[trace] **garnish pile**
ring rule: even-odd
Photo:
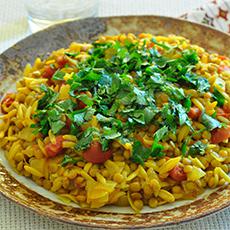
[[[202,154],[206,145],[199,141],[187,148],[186,143],[196,132],[193,127],[192,122],[198,118],[209,132],[225,125],[215,119],[215,113],[210,116],[192,105],[190,94],[184,90],[195,89],[201,98],[205,93],[210,91],[209,81],[204,77],[195,73],[195,67],[199,59],[195,50],[189,49],[181,50],[177,45],[173,46],[157,42],[153,37],[147,46],[145,40],[141,42],[131,42],[127,40],[122,43],[118,41],[114,42],[95,43],[88,51],[89,57],[83,61],[74,61],[79,54],[66,52],[64,57],[76,64],[76,72],[67,75],[60,67],[55,71],[49,81],[53,84],[69,85],[69,92],[70,98],[65,100],[58,100],[59,93],[44,85],[40,86],[45,95],[38,101],[38,110],[34,117],[37,119],[37,123],[31,126],[46,137],[50,129],[54,135],[61,134],[67,125],[69,133],[76,136],[78,141],[75,147],[76,151],[88,149],[95,140],[100,143],[96,146],[103,152],[109,150],[113,140],[125,144],[130,143],[132,147],[131,161],[142,164],[150,157],[161,157],[165,155],[163,146],[159,142],[167,137],[169,133],[176,134],[178,127],[185,125],[189,127],[191,135],[179,147],[183,155],[189,154],[193,155]],[[146,146],[138,139],[138,133],[153,124],[158,130],[152,134],[152,146]],[[224,105],[224,96],[215,88],[212,95],[213,101],[217,101],[220,106]],[[97,122],[97,126],[85,128],[86,124],[94,118]],[[166,99],[163,103],[157,102],[161,93]],[[103,163],[106,158],[96,163]]]

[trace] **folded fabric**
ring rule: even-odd
[[[207,4],[203,6],[181,16],[181,17],[190,21],[201,23],[211,26],[223,32],[230,33],[230,0],[213,0]]]

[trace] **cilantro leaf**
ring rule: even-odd
[[[66,126],[65,122],[58,120],[60,121],[51,121],[49,122],[50,124],[51,129],[53,133],[54,134],[55,134],[59,133],[62,129],[63,128]]]
[[[185,99],[183,103],[183,105],[187,112],[189,112],[192,104],[190,97],[189,97],[185,98]]]
[[[225,97],[218,91],[216,87],[215,86],[213,94],[213,98],[218,102],[218,106],[222,107],[224,105],[225,101]]]
[[[161,43],[157,42],[155,38],[152,38],[152,42],[156,45],[159,45],[157,46],[161,47],[166,50],[170,50],[172,47],[163,43]]]
[[[53,74],[52,79],[53,80],[64,80],[65,72],[63,72],[59,70],[58,70]]]
[[[142,145],[140,141],[135,141],[133,145],[131,160],[136,163],[138,163],[142,165],[143,165],[146,160],[150,157],[151,151],[150,149],[146,148],[143,146]]]
[[[84,119],[87,121],[91,120],[93,116],[96,111],[97,110],[91,107],[90,107],[86,109]]]
[[[68,111],[72,112],[76,107],[76,103],[75,103],[70,99],[66,99],[68,100],[64,100],[57,103],[58,106],[66,112],[70,112]]]
[[[77,160],[68,155],[65,155],[61,163],[62,168],[63,167],[70,163],[72,164],[76,164],[77,162]]]
[[[198,141],[192,145],[189,150],[188,153],[190,155],[193,157],[194,157],[199,154],[199,155],[203,155],[205,154],[205,150],[207,146],[208,145],[201,142],[202,141]]]
[[[135,86],[133,91],[136,97],[136,100],[137,104],[142,105],[147,105],[147,102],[145,96],[146,98],[146,94],[145,91],[141,90],[136,87]]]
[[[186,139],[183,143],[181,147],[181,151],[183,158],[186,154],[187,150],[187,140],[189,139]]]
[[[38,107],[36,108],[40,109],[43,109],[48,107],[52,105],[57,99],[59,95],[59,94],[55,92],[46,86],[47,85],[42,84],[40,87],[40,88],[44,93],[45,91],[45,95],[38,101]]]
[[[64,54],[70,57],[75,57],[79,55],[81,53],[79,52],[74,53],[70,52],[65,52]]]
[[[103,126],[103,132],[102,137],[103,137],[108,140],[116,139],[117,138],[121,136],[121,133],[117,131],[118,130],[114,127],[110,128],[105,126],[104,128]]]
[[[220,128],[222,126],[220,122],[219,121],[204,113],[201,116],[201,123],[203,123],[206,128],[210,131],[211,131],[216,128]]]
[[[80,100],[84,103],[84,104],[88,106],[92,106],[93,104],[93,98],[92,98],[85,94],[81,94],[75,97]]]
[[[157,108],[153,108],[149,106],[145,108],[143,112],[144,114],[144,116],[145,124],[149,124],[153,119],[157,113],[158,111],[158,109]]]
[[[176,116],[176,112],[175,108],[171,107],[170,104],[165,104],[162,109],[161,111],[161,115],[164,121],[164,124],[168,127],[174,132],[175,132],[177,127]]]
[[[163,145],[159,144],[157,140],[155,139],[152,145],[151,150],[151,154],[149,154],[153,157],[160,157],[164,156],[164,153],[161,151],[164,149]]]
[[[154,134],[154,139],[157,141],[159,141],[163,139],[168,132],[169,131],[167,126],[163,126],[163,127],[157,130]]]
[[[130,114],[130,118],[131,118],[138,123],[144,125],[145,123],[145,114],[143,110],[136,110],[131,113],[133,114]]]
[[[67,114],[67,115],[71,121],[75,123],[79,126],[83,124],[85,121],[85,117],[87,109],[86,108],[81,110],[76,110],[71,113]]]
[[[105,138],[102,136],[101,135],[100,142],[102,147],[102,151],[104,151],[108,150],[109,146],[109,144],[110,140]]]
[[[181,104],[179,104],[175,106],[178,113],[179,121],[179,125],[181,126],[185,124],[186,124],[192,129],[193,129],[191,123],[191,122],[187,114],[185,109],[184,108]]]
[[[65,127],[66,123],[61,120],[61,113],[56,109],[50,109],[52,110],[48,110],[47,114],[48,118],[48,121],[50,126],[53,133],[54,134],[56,134],[61,131],[62,128]]]
[[[191,50],[184,50],[182,53],[182,57],[189,63],[194,65],[198,63],[198,56],[196,52],[197,51]]]
[[[159,129],[155,132],[153,137],[154,139],[154,141],[151,148],[151,154],[149,154],[153,157],[161,157],[165,154],[162,152],[164,148],[163,145],[159,144],[158,142],[164,138],[168,132],[168,128],[167,126],[163,126],[163,127]]]
[[[182,88],[178,88],[168,84],[169,85],[164,85],[161,87],[162,91],[166,92],[170,97],[173,100],[179,101],[184,99],[185,97],[184,92]]]
[[[91,128],[86,129],[81,135],[79,139],[79,140],[75,146],[75,149],[78,150],[83,150],[87,148],[88,148],[92,141],[93,141],[94,137],[98,137],[99,135],[99,131],[98,129],[94,127],[89,127]]]
[[[208,80],[206,78],[200,77],[198,79],[197,77],[196,84],[196,89],[200,92],[206,92],[210,89],[210,85]]]

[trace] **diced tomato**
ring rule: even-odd
[[[1,103],[1,108],[4,113],[6,112],[4,109],[4,107],[8,107],[7,108],[11,106],[11,105],[14,101],[14,100],[11,93],[8,93],[4,98]]]
[[[194,106],[195,107],[191,107],[189,113],[188,111],[188,115],[191,119],[195,120],[199,118],[201,114],[202,113],[200,109]]]
[[[226,127],[214,129],[211,133],[212,134],[211,138],[211,142],[215,144],[217,144],[224,141],[225,140],[230,138],[230,126],[227,127],[225,128]]]
[[[186,174],[181,166],[176,166],[169,172],[169,176],[172,177],[170,178],[176,181],[180,182],[187,179],[187,175]]]
[[[223,107],[223,109],[221,108],[217,108],[217,116],[222,116],[223,117],[230,118],[230,113],[226,108],[226,111]]]
[[[71,123],[71,121],[67,116],[66,121],[66,128],[70,129],[72,121]]]
[[[225,56],[221,56],[220,54],[219,58],[222,60],[226,60],[228,58]]]
[[[230,104],[226,104],[223,106],[223,110],[226,112],[224,113],[230,113]]]
[[[95,164],[99,164],[103,163],[107,160],[112,156],[112,151],[110,150],[108,150],[104,152],[102,151],[102,147],[100,143],[96,141],[93,141],[91,144],[91,145],[87,150],[83,152],[83,158],[87,161]]]
[[[9,107],[14,101],[13,97],[12,99],[12,95],[13,94],[10,93],[6,94],[6,95],[2,101],[2,105],[3,104],[7,107]]]
[[[44,68],[44,72],[42,76],[44,78],[46,78],[51,79],[53,75],[56,71],[56,69],[51,67],[50,65],[46,65]]]
[[[220,65],[218,69],[219,74],[220,73],[224,71],[226,71],[230,72],[230,67],[224,65]]]
[[[150,43],[149,43],[148,47],[149,49],[153,48],[155,44],[152,42]]]
[[[57,61],[58,66],[61,68],[62,68],[66,65],[68,61],[64,55],[62,56],[58,56],[56,61]]]
[[[45,146],[45,150],[49,158],[50,157],[54,157],[60,153],[62,152],[63,148],[62,146],[63,138],[62,136],[57,136],[56,139],[56,143],[54,144],[50,142],[51,143],[49,143]]]
[[[225,113],[223,109],[221,108],[217,108],[217,116],[224,116],[224,118],[226,114]]]
[[[86,106],[86,104],[80,100],[77,101],[78,105],[79,110],[80,109],[84,109]]]

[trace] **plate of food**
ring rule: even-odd
[[[225,208],[230,204],[229,174],[230,152],[230,65],[229,52],[226,48],[230,41],[229,35],[222,33],[211,28],[178,19],[155,16],[129,16],[88,19],[60,24],[39,32],[21,41],[0,55],[0,92],[1,104],[0,127],[0,191],[4,196],[17,203],[38,213],[56,220],[89,227],[133,228],[162,227],[200,218]]]

